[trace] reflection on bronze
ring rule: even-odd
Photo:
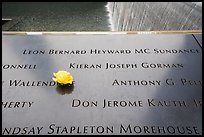
[[[63,95],[67,94],[71,94],[73,92],[74,88],[74,83],[72,84],[61,85],[59,84],[57,85],[56,90],[59,94]]]

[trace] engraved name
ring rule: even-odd
[[[23,87],[27,87],[42,86],[54,86],[59,84],[53,81],[30,81],[16,80],[9,80],[9,86],[13,87],[11,86],[18,87],[16,86]]]
[[[9,69],[9,70],[14,69],[36,69],[37,65],[35,63],[34,65],[28,64],[2,64],[2,69],[6,70]]]
[[[162,84],[162,83],[167,85],[169,86],[173,86],[177,84],[184,86],[202,86],[202,80],[195,80],[183,78],[181,78],[178,80],[174,80],[171,78],[166,78],[166,79],[162,81],[160,80],[143,80],[145,79],[141,80],[121,80],[115,79],[112,83],[111,85],[114,86],[161,86]]]
[[[112,86],[148,86],[146,85],[152,86],[156,86],[161,85],[161,81],[159,80],[119,80],[115,79],[112,83]]]
[[[118,125],[112,126],[114,125],[94,125],[96,124],[88,125],[79,125],[81,126],[73,125],[58,125],[54,123],[53,123],[45,127],[41,126],[31,127],[27,126],[21,127],[15,126],[17,127],[10,127],[2,128],[2,135],[38,135],[42,134],[53,135],[59,135],[78,134],[78,135],[82,134],[86,135],[87,134],[99,134],[97,135],[104,134],[124,134],[129,135],[133,134],[137,135],[144,135],[142,134],[149,135],[198,135],[202,133],[202,131],[195,125],[178,125],[180,126],[174,125],[176,126],[170,125],[161,126],[157,125],[145,125],[131,124],[127,123],[127,124],[122,123]]]
[[[100,102],[98,101],[94,101],[84,100],[84,101],[77,99],[73,99],[71,105],[71,107],[97,107],[99,106],[103,108],[110,107],[143,107],[142,102],[141,100],[128,101],[122,100],[121,101],[115,100],[110,100],[104,99],[104,100]]]
[[[84,55],[88,53],[91,55],[115,55],[120,54],[122,55],[127,54],[125,55],[134,54],[152,54],[150,53],[157,54],[194,54],[199,53],[201,52],[197,49],[161,49],[155,48],[153,49],[146,48],[142,49],[118,49],[120,50],[112,49],[99,49],[81,50],[69,50],[51,49],[47,50],[49,51],[44,50],[32,49],[34,50],[28,49],[26,49],[22,51],[22,54],[25,55],[40,55],[44,54],[55,55]]]
[[[3,102],[2,100],[2,108],[22,108],[29,107],[27,108],[31,107],[33,107],[31,106],[35,103],[34,102],[26,101],[10,102]]]
[[[116,63],[118,64],[113,63],[97,64],[91,64],[85,63],[87,64],[74,63],[70,63],[68,64],[68,68],[73,69],[137,69],[139,67],[147,69],[154,69],[158,68],[160,69],[177,68],[183,68],[184,66],[183,64],[179,63],[172,64],[166,63],[152,63],[144,62],[139,65],[135,63]]]

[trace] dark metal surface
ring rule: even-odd
[[[175,135],[202,134],[202,109],[201,105],[202,99],[202,52],[192,35],[176,35],[73,35],[51,36],[47,35],[31,36],[21,36],[3,35],[2,42],[2,75],[2,134],[109,134],[169,134]],[[52,83],[53,72],[57,72],[59,70],[66,70],[70,72],[74,78],[75,83],[73,88],[68,89],[57,86]],[[169,50],[164,53],[154,53],[159,50]],[[110,64],[111,68],[106,69],[106,63]],[[22,65],[17,68],[11,67],[11,65]],[[104,100],[109,103],[104,109]],[[80,106],[76,106],[79,99],[81,102]],[[107,50],[114,52],[108,54]],[[66,51],[70,53],[63,54]]]

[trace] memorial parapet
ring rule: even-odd
[[[39,35],[35,36],[19,35],[2,35],[2,76],[2,135],[13,134],[21,135],[25,134],[32,135],[46,134],[51,135],[108,134],[117,135],[121,134],[134,135],[202,135],[202,129],[202,50],[200,45],[191,34],[137,35]],[[53,73],[59,70],[65,70],[71,73],[74,80],[74,84],[72,88],[63,87],[52,80]]]

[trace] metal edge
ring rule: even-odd
[[[2,35],[101,35],[122,34],[126,34],[130,35],[135,34],[202,34],[202,30],[172,30],[168,31],[69,31],[64,32],[54,31],[50,31],[34,32],[17,31],[2,31]]]
[[[9,18],[2,18],[2,21],[11,21],[13,19]]]

